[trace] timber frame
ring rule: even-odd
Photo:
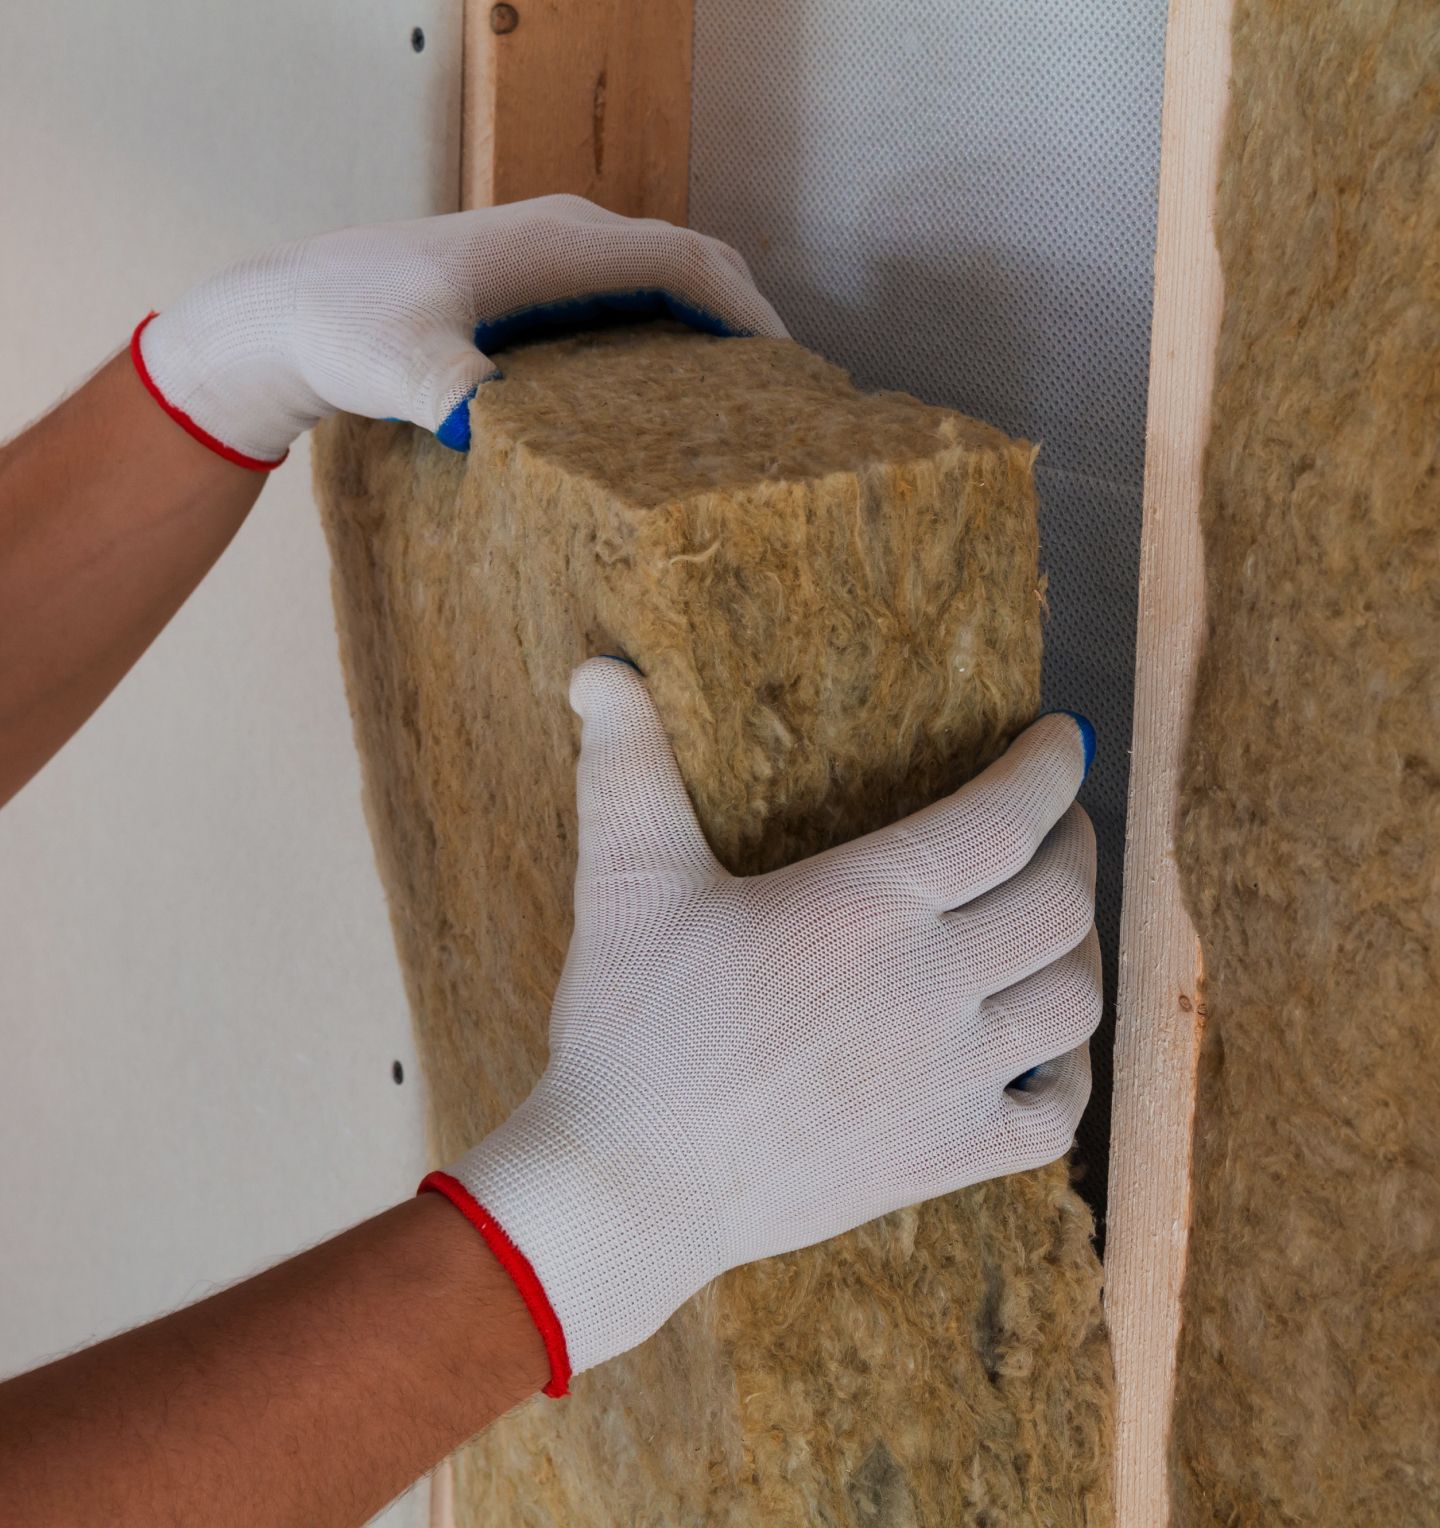
[[[1115,1054],[1105,1298],[1117,1376],[1116,1521],[1120,1528],[1157,1528],[1168,1521],[1167,1446],[1190,1210],[1191,1145],[1197,1060],[1204,1015],[1201,951],[1182,899],[1173,848],[1180,767],[1204,622],[1204,587],[1199,508],[1223,287],[1213,228],[1213,207],[1228,88],[1232,0],[1169,0],[1148,403],[1135,695]],[[693,0],[464,0],[460,207],[479,207],[554,191],[574,192],[622,214],[687,221]],[[454,1518],[448,1465],[440,1466],[431,1485],[432,1528],[448,1528]]]
[[[1116,1522],[1119,1528],[1154,1528],[1169,1521],[1168,1453],[1182,1287],[1190,1224],[1192,1145],[1197,1065],[1204,1014],[1202,953],[1181,892],[1174,850],[1180,772],[1206,612],[1200,508],[1223,289],[1213,213],[1228,92],[1232,0],[1171,0],[1166,44],[1139,587],[1136,669],[1114,1060],[1105,1300],[1116,1368]]]

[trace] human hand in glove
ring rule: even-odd
[[[541,1387],[562,1395],[571,1376],[645,1339],[683,1301],[726,1267],[823,1239],[898,1206],[1050,1160],[1066,1150],[1089,1088],[1085,1044],[1101,1009],[1092,912],[1093,850],[1089,825],[1073,801],[1090,753],[1089,727],[1061,714],[1040,719],[994,766],[954,795],[902,822],[784,870],[746,879],[727,875],[707,847],[642,679],[622,663],[597,659],[576,671],[571,697],[583,719],[575,935],[553,1010],[550,1062],[527,1102],[448,1172],[427,1179],[481,1231],[492,1258],[439,1195],[426,1193],[194,1306],[0,1384],[0,1463],[9,1523],[198,1521],[239,1526],[261,1521],[360,1522],[482,1426]]]
[[[474,1223],[516,1283],[547,1344],[551,1394],[563,1394],[569,1377],[643,1341],[683,1302],[726,1268],[817,1242],[902,1206],[1056,1159],[1067,1150],[1090,1090],[1087,1042],[1101,1015],[1100,961],[1094,925],[1095,840],[1076,796],[1094,747],[1090,725],[1064,713],[1041,717],[994,765],[953,795],[899,823],[785,869],[745,879],[728,874],[709,849],[642,677],[621,660],[592,659],[574,673],[570,701],[583,720],[574,934],[552,1012],[549,1062],[534,1091],[507,1122],[426,1187],[448,1196]]]
[[[480,384],[501,374],[490,353],[516,336],[544,328],[575,327],[603,312],[669,314],[712,333],[785,337],[784,325],[753,285],[744,260],[717,240],[656,220],[622,218],[575,196],[557,195],[487,209],[342,230],[288,244],[232,265],[189,291],[171,308],[140,323],[131,345],[136,367],[155,399],[190,433],[233,463],[262,470],[277,466],[299,434],[335,411],[414,422],[457,450],[469,447],[468,402]]]

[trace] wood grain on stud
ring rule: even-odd
[[[1190,1210],[1191,1140],[1203,1002],[1199,941],[1183,902],[1174,851],[1179,774],[1204,620],[1203,564],[1199,512],[1223,288],[1212,220],[1229,72],[1231,0],[1171,0],[1167,37],[1140,576],[1135,706],[1121,939],[1109,1191],[1106,1306],[1114,1350],[1117,1391],[1116,1521],[1120,1528],[1155,1528],[1169,1520],[1166,1445],[1175,1379],[1175,1356]]]
[[[693,0],[520,0],[496,6],[487,0],[466,0],[464,38],[461,207],[482,207],[555,192],[579,194],[615,212],[685,223],[687,213]]]

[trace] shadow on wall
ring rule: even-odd
[[[1096,723],[1100,753],[1081,797],[1095,822],[1099,846],[1098,914],[1111,1007],[1092,1047],[1096,1090],[1075,1153],[1077,1177],[1103,1228],[1110,1106],[1110,1070],[1128,772],[1165,4],[1156,0],[1072,8],[1052,0],[959,11],[936,0],[910,0],[888,9],[882,23],[861,4],[809,1],[767,16],[763,49],[742,0],[698,0],[690,218],[696,226],[739,247],[798,340],[845,366],[864,388],[899,388],[1039,442],[1041,564],[1049,582],[1044,704],[1082,710]]]

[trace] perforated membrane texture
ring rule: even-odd
[[[1037,479],[1049,606],[1044,677],[1046,704],[1082,710],[1096,725],[1100,750],[1081,797],[1095,824],[1099,847],[1098,913],[1108,994],[1113,1003],[1126,800],[1165,13],[1165,0],[1102,0],[1078,7],[1063,0],[899,0],[882,8],[845,0],[767,8],[762,23],[746,0],[697,0],[691,224],[737,247],[796,338],[848,368],[861,386],[901,388],[1042,444]],[[1094,1044],[1095,1097],[1080,1136],[1081,1189],[1102,1212],[1109,1113],[1109,1021]]]

